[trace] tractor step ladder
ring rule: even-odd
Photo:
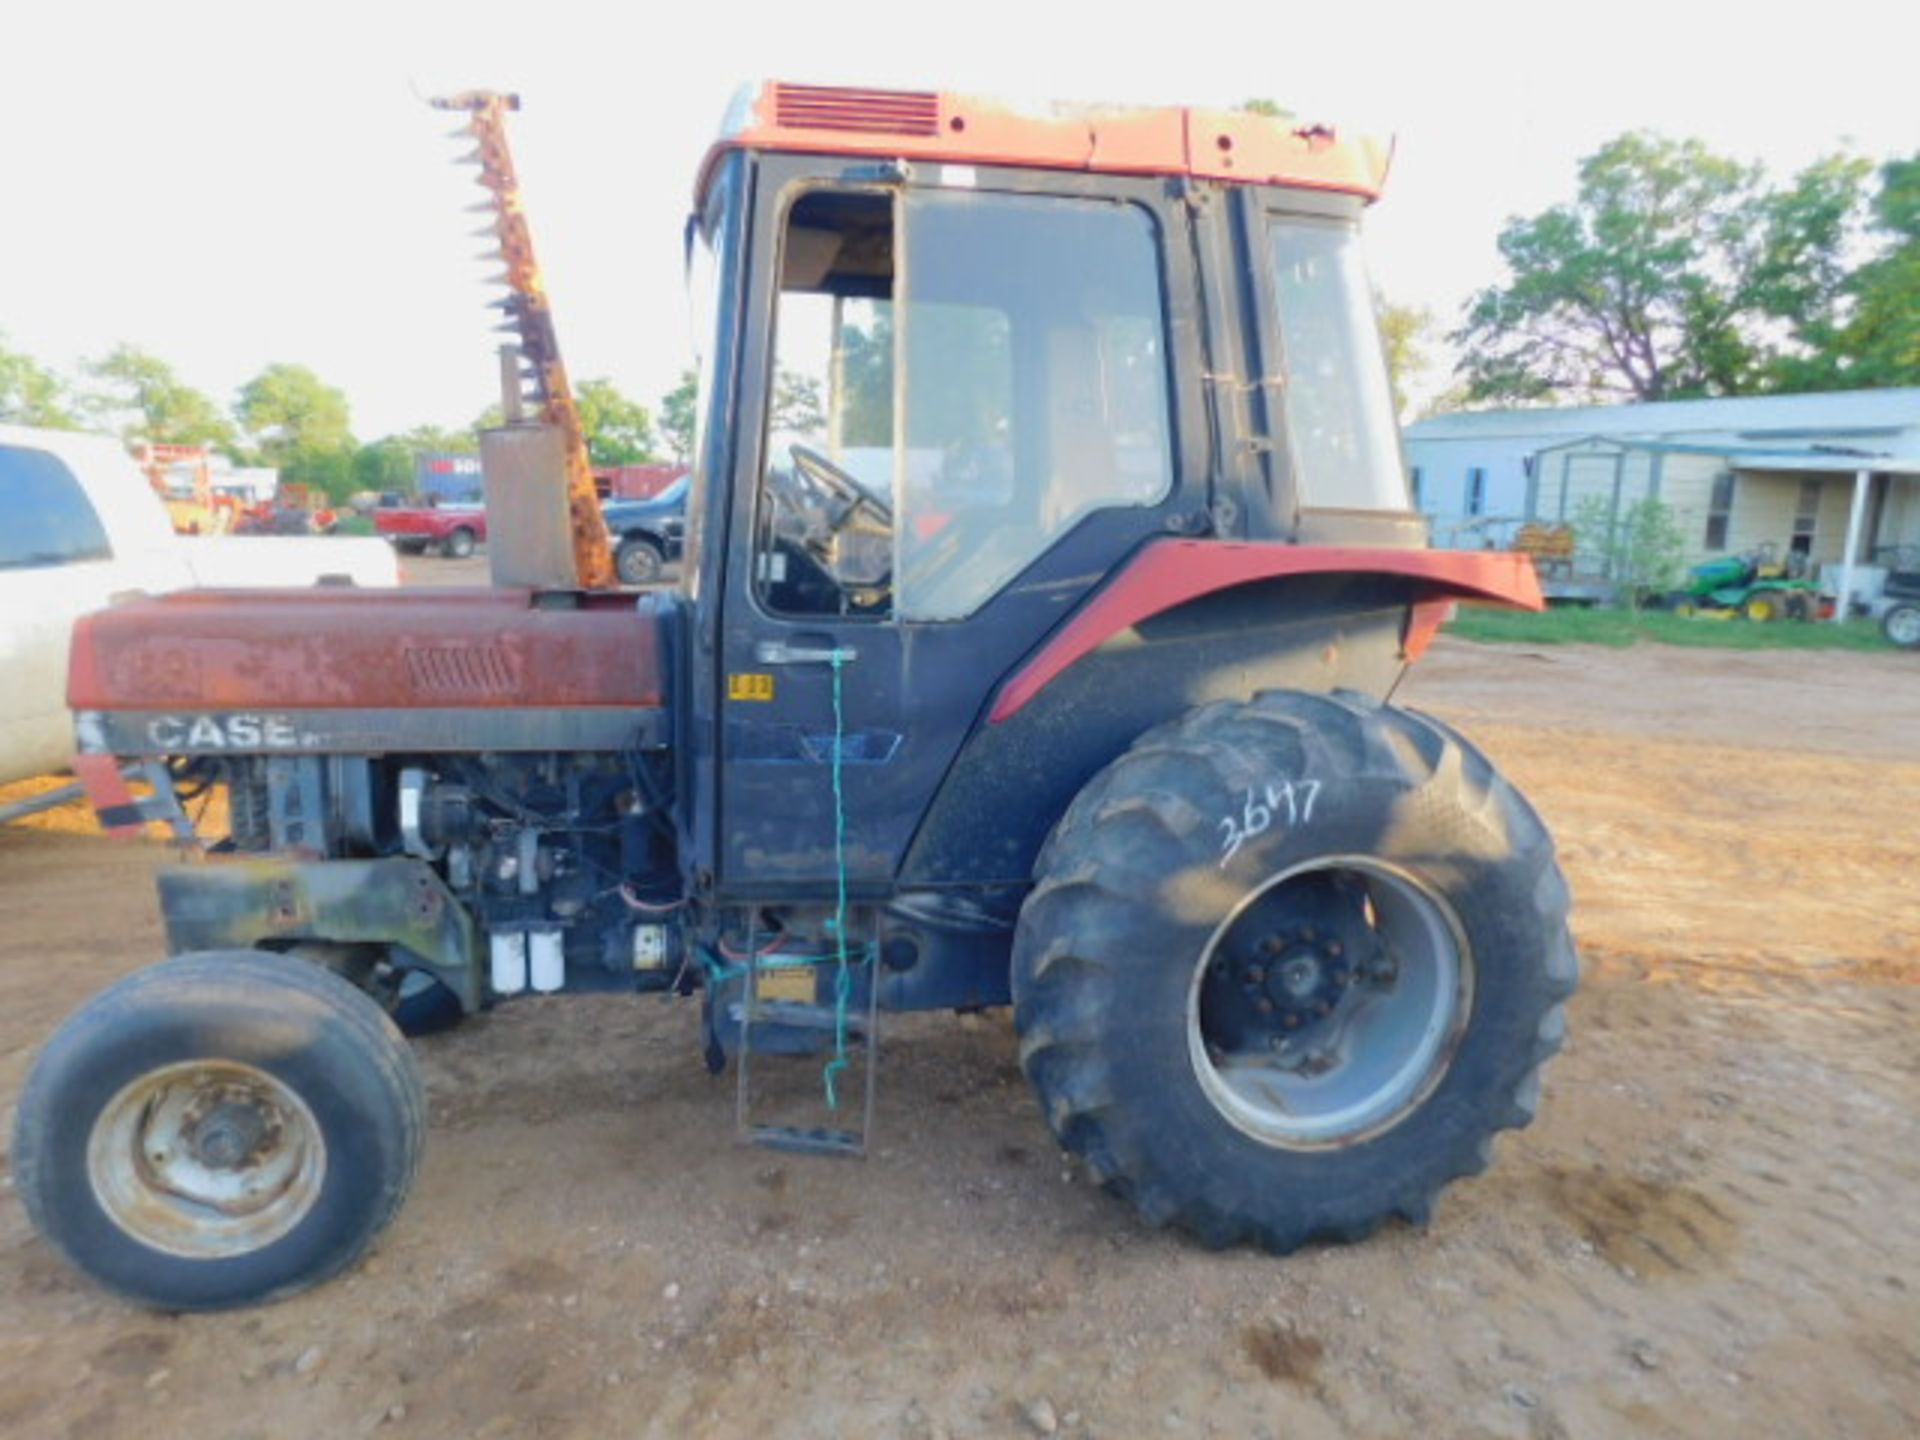
[[[860,1158],[866,1154],[872,1129],[876,1090],[879,1021],[877,957],[869,947],[856,952],[850,948],[847,962],[850,984],[864,975],[868,983],[865,1005],[849,1009],[844,1018],[847,1056],[858,1054],[862,1072],[859,1127],[765,1123],[753,1119],[754,1038],[756,1026],[777,1025],[787,1029],[821,1031],[827,1040],[822,1052],[793,1057],[813,1062],[804,1068],[809,1084],[822,1087],[821,1054],[830,1061],[837,1058],[834,1037],[842,1021],[836,1005],[770,997],[762,994],[762,982],[769,974],[817,976],[817,971],[835,969],[836,959],[825,956],[812,966],[768,968],[754,960],[744,966],[740,998],[727,1006],[726,1019],[737,1035],[736,1125],[741,1140],[781,1151]],[[842,1095],[841,1108],[850,1102]]]

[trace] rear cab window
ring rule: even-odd
[[[1398,425],[1357,225],[1339,218],[1268,212],[1266,229],[1284,373],[1283,403],[1301,507],[1398,511],[1414,507],[1401,454]]]
[[[112,549],[95,509],[73,472],[57,456],[37,448],[0,445],[0,570],[29,570],[111,559]]]

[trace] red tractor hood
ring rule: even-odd
[[[76,622],[71,651],[69,706],[76,711],[233,711],[566,708],[659,708],[665,704],[663,619],[638,611],[631,595],[594,596],[552,607],[528,589],[456,589],[397,592],[323,588],[307,590],[188,591],[113,607]]]

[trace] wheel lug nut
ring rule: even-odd
[[[1266,975],[1264,967],[1257,965],[1250,965],[1245,972],[1248,982],[1256,985],[1264,982]]]
[[[1315,1014],[1319,1017],[1323,1018],[1329,1015],[1332,1011],[1332,1007],[1331,1003],[1322,1001],[1319,1005],[1315,1007]]]
[[[1281,1023],[1285,1029],[1290,1030],[1297,1028],[1300,1022],[1298,1014],[1290,1012],[1282,1017]]]
[[[1284,948],[1282,939],[1276,935],[1270,935],[1261,940],[1259,947],[1260,951],[1269,956],[1277,955]]]
[[[1256,999],[1255,1004],[1256,1011],[1263,1015],[1271,1014],[1274,1008],[1273,1002],[1268,998],[1263,996]]]
[[[1329,956],[1337,958],[1344,953],[1344,947],[1339,941],[1331,941],[1326,947],[1326,951]]]

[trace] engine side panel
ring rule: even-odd
[[[551,608],[528,589],[416,591],[399,595],[345,589],[308,591],[191,591],[114,607],[82,620],[75,626],[68,703],[77,712],[139,711],[161,714],[276,714],[304,711],[505,711],[543,709],[661,710],[666,706],[667,606],[638,611],[632,597],[615,595]]]

